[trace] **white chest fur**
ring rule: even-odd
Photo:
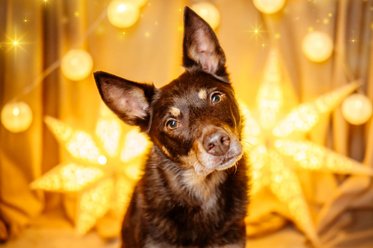
[[[209,211],[214,208],[219,197],[219,192],[217,191],[217,187],[225,178],[227,174],[220,172],[215,172],[211,175],[207,177],[203,176],[197,174],[194,169],[184,171],[182,175],[182,184],[185,190],[195,198],[201,202],[202,210]]]

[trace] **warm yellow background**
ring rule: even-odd
[[[53,196],[48,196],[46,202],[44,196],[30,191],[28,184],[65,158],[64,152],[60,151],[53,137],[42,122],[43,115],[52,115],[80,129],[93,130],[100,100],[92,76],[82,82],[73,82],[65,79],[60,73],[58,62],[63,54],[73,48],[86,48],[94,59],[94,70],[104,70],[135,81],[152,82],[159,87],[167,83],[182,72],[181,61],[182,23],[182,8],[198,1],[167,0],[149,0],[147,5],[141,9],[141,18],[133,27],[123,30],[113,27],[105,17],[105,9],[109,1],[93,0],[47,0],[10,0],[0,2],[0,37],[3,41],[0,48],[0,107],[14,98],[28,102],[35,116],[32,125],[28,131],[17,134],[9,133],[1,126],[0,133],[1,150],[0,159],[0,200],[1,219],[11,225],[12,234],[16,234],[31,218],[37,216],[45,206],[54,207],[59,204]],[[221,12],[221,23],[216,31],[227,58],[227,64],[237,95],[249,105],[253,106],[267,56],[272,46],[277,47],[290,80],[288,96],[289,101],[306,101],[354,79],[362,79],[361,91],[373,100],[373,76],[372,1],[322,0],[288,0],[285,9],[279,14],[267,16],[257,11],[250,0],[211,0]],[[370,123],[354,128],[345,122],[338,109],[330,119],[326,119],[309,134],[311,140],[369,165],[373,165],[373,130]],[[324,31],[333,38],[335,49],[332,57],[324,63],[316,64],[307,60],[301,52],[302,37],[310,30]],[[308,197],[316,201],[330,196],[331,190],[340,180],[326,176],[325,185],[308,188]],[[353,206],[373,208],[369,194],[370,180],[350,178],[350,182],[357,181],[356,194],[365,196]],[[7,47],[8,38],[21,37],[22,47],[16,50]],[[347,209],[355,195],[345,197],[341,204]],[[253,35],[254,27],[260,27],[263,32],[258,36]],[[56,68],[41,81],[46,70]],[[324,178],[317,173],[316,178]]]

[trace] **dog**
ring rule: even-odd
[[[215,248],[245,248],[246,233],[244,220],[248,202],[248,180],[245,159],[241,142],[241,134],[243,123],[226,68],[225,55],[214,32],[209,25],[187,6],[184,12],[183,64],[185,72],[168,84],[158,89],[153,85],[133,82],[105,72],[95,72],[94,75],[100,95],[108,107],[127,124],[137,126],[148,135],[153,144],[146,161],[143,175],[136,186],[124,219],[122,229],[122,248],[174,248],[178,247]]]

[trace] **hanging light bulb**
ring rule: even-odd
[[[30,127],[33,118],[31,109],[30,108],[26,103],[22,102],[14,102],[10,103],[7,103],[3,108],[1,112],[1,121],[4,127],[9,131],[15,133],[21,132],[26,130]]]
[[[119,28],[126,28],[130,27],[135,24],[135,23],[139,18],[139,5],[144,1],[137,0],[136,3],[126,0],[114,0],[110,2],[110,3],[107,10],[108,19],[111,24]]]
[[[61,69],[64,76],[69,79],[75,81],[79,81],[84,79],[89,76],[90,72],[92,71],[93,63],[92,59],[89,53],[83,50],[79,49],[72,49],[65,54],[62,59],[61,65]]]
[[[208,2],[199,2],[192,5],[191,8],[200,16],[214,29],[215,29],[219,26],[220,20],[220,14],[218,9],[212,4]]]
[[[325,61],[331,56],[333,49],[333,44],[331,39],[329,35],[323,32],[315,31],[310,33],[309,33],[304,37],[303,41],[303,45],[302,47],[304,55],[311,61],[320,63],[321,62]]]
[[[273,14],[281,10],[285,4],[285,0],[253,0],[253,3],[256,8],[263,13],[268,14]]]
[[[359,125],[363,124],[369,120],[369,119],[372,115],[372,105],[371,101],[367,97],[362,94],[353,94],[345,99],[342,105],[342,114],[346,121],[354,125]]]

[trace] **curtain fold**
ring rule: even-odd
[[[372,191],[373,187],[372,178],[368,177],[352,176],[343,181],[339,188],[334,192],[323,208],[320,215],[319,229],[326,243],[333,247],[347,247],[351,245],[358,247],[369,243],[373,238],[373,224],[371,217],[373,210],[373,195]],[[372,29],[370,29],[368,23],[372,24],[373,18],[371,11],[367,11],[373,5],[373,1],[340,1],[340,5],[338,10],[339,18],[338,32],[339,34],[337,46],[340,56],[343,58],[339,64],[337,60],[334,74],[336,78],[334,82],[343,78],[360,80],[361,86],[358,92],[364,94],[372,100],[372,95],[370,91],[372,87],[371,70],[373,64],[372,47],[373,43],[372,36]],[[356,126],[348,125],[345,123],[337,120],[335,115],[334,126],[343,125],[343,130],[338,129],[334,129],[334,136],[336,147],[343,142],[344,146],[343,152],[355,159],[363,162],[365,166],[372,167],[373,163],[372,158],[372,131],[372,119],[366,125]],[[336,138],[343,133],[343,139]],[[340,113],[335,113],[340,116],[339,120],[342,118]]]
[[[41,175],[42,147],[42,90],[40,84],[32,87],[42,70],[42,44],[41,37],[42,31],[41,12],[42,6],[41,2],[16,0],[17,1],[0,1],[0,9],[6,13],[2,15],[1,29],[2,38],[1,59],[1,77],[0,106],[2,107],[7,103],[15,101],[24,101],[32,108],[33,119],[32,124],[27,131],[19,133],[11,133],[2,126],[0,128],[0,142],[1,146],[0,161],[0,220],[5,223],[8,228],[3,236],[5,240],[10,236],[16,234],[27,224],[29,219],[38,215],[42,209],[42,195],[31,191],[28,184],[34,179]],[[18,45],[14,45],[14,41],[18,41]]]

